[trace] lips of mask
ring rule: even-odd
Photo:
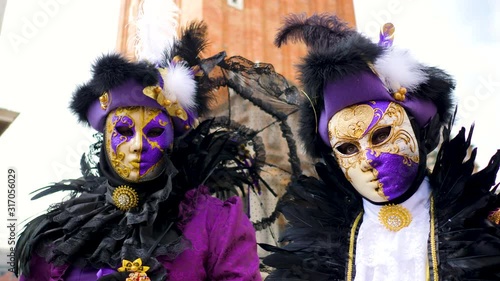
[[[139,182],[153,179],[161,173],[164,153],[173,141],[173,129],[170,117],[164,112],[159,109],[144,107],[125,107],[118,108],[110,113],[106,120],[106,125],[105,138],[107,155],[113,169],[120,177],[131,182]]]
[[[362,196],[373,202],[385,202],[396,199],[407,191],[416,177],[418,169],[419,157],[417,140],[408,116],[403,107],[395,103],[386,101],[372,101],[344,108],[335,114],[328,123],[328,130],[330,142],[334,152],[335,157],[346,177]]]

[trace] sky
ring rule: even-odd
[[[394,46],[399,48],[408,49],[413,56],[423,63],[441,68],[453,76],[457,84],[455,93],[458,109],[454,132],[463,126],[468,130],[471,124],[475,125],[472,142],[478,149],[476,161],[480,168],[488,164],[491,157],[500,147],[500,139],[496,136],[500,130],[500,119],[496,114],[500,109],[500,1],[490,0],[469,1],[465,0],[442,0],[438,1],[424,0],[354,0],[357,28],[367,36],[378,42],[378,30],[385,22],[391,22],[396,26]]]
[[[79,177],[79,159],[93,141],[92,135],[93,131],[77,124],[77,120],[67,109],[70,97],[76,86],[90,78],[90,64],[101,54],[115,50],[120,0],[9,0],[7,6],[0,36],[0,107],[20,112],[16,120],[0,138],[0,173],[5,180],[7,168],[16,168],[17,180],[17,199],[16,214],[19,223],[45,211],[49,204],[60,201],[63,195],[59,194],[36,201],[29,201],[31,192],[52,182]],[[354,0],[357,28],[377,42],[379,28],[386,22],[392,22],[396,27],[394,46],[409,49],[416,58],[426,64],[443,68],[456,78],[457,84],[456,92],[458,108],[457,128],[476,122],[473,143],[478,149],[477,163],[483,168],[488,162],[490,157],[500,146],[498,135],[500,128],[498,113],[500,106],[500,70],[498,66],[500,45],[500,1],[488,0],[467,1],[463,0],[443,0],[439,1],[421,0]],[[0,219],[6,220],[6,200],[0,199]],[[5,247],[6,233],[5,228],[0,228],[0,248]],[[6,189],[0,189],[0,198],[6,198]]]
[[[45,211],[51,203],[59,202],[64,194],[57,194],[40,200],[30,201],[30,192],[54,182],[69,178],[80,178],[79,165],[80,157],[93,141],[92,131],[78,124],[76,118],[68,111],[69,100],[77,85],[90,79],[90,64],[100,55],[114,50],[116,46],[120,0],[28,0],[24,1],[10,0],[7,4],[0,36],[0,107],[21,113],[0,138],[0,177],[7,183],[7,168],[15,168],[17,177],[16,216],[18,220],[18,232],[22,222]],[[0,189],[0,220],[7,221],[6,183]],[[7,231],[6,227],[0,227],[0,248],[6,247]]]

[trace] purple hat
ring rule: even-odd
[[[98,59],[92,68],[93,75],[90,81],[78,87],[71,102],[70,108],[78,117],[80,121],[86,123],[102,133],[107,115],[115,109],[121,107],[142,106],[161,109],[170,116],[174,125],[176,136],[181,135],[197,123],[197,118],[209,110],[208,104],[213,94],[212,90],[218,87],[218,84],[210,80],[208,73],[225,57],[225,52],[206,59],[201,59],[199,55],[206,45],[206,25],[202,22],[192,22],[183,32],[182,36],[174,43],[175,47],[162,53],[163,57],[160,63],[152,63],[145,60],[137,62],[128,60],[118,54],[111,54],[105,55]]]
[[[369,101],[381,101],[383,100],[396,102],[405,108],[416,120],[420,127],[424,127],[437,112],[436,105],[429,100],[412,98],[408,93],[408,98],[404,97],[404,100],[396,100],[386,87],[382,82],[379,77],[372,72],[361,72],[361,73],[345,76],[338,80],[326,83],[323,91],[324,103],[324,109],[320,115],[318,129],[320,135],[325,144],[329,144],[328,129],[328,122],[335,114],[342,109],[350,106],[356,104]],[[403,99],[402,95],[399,99]]]
[[[168,69],[157,68],[146,63],[137,63],[128,61],[118,55],[108,55],[99,59],[93,69],[94,77],[88,84],[79,88],[74,97],[73,107],[85,105],[88,107],[77,111],[84,119],[90,125],[99,132],[103,132],[107,114],[120,107],[142,106],[161,109],[167,113],[173,120],[174,128],[178,136],[193,126],[197,117],[196,112],[191,110],[184,104],[179,101],[186,101],[178,96],[183,94],[193,105],[196,87],[192,86],[183,92],[178,91],[166,93],[169,88],[173,88],[177,85],[167,86],[164,79],[173,80],[167,75],[175,75],[179,64]],[[186,75],[177,78],[177,83],[191,84],[195,85],[193,74],[186,70]],[[85,99],[90,96],[92,100]]]
[[[333,15],[324,14],[307,17],[303,15],[291,15],[285,19],[285,23],[278,32],[275,43],[278,47],[290,40],[306,42],[308,52],[299,65],[299,76],[306,98],[302,101],[299,133],[307,153],[313,157],[321,157],[321,155],[332,151],[328,136],[328,122],[335,113],[344,108],[356,104],[369,101],[393,101],[403,106],[421,128],[426,128],[430,120],[436,118],[440,126],[446,124],[451,117],[452,105],[452,93],[455,84],[452,78],[441,69],[423,65],[411,57],[409,52],[392,47],[394,25],[386,25],[382,30],[380,44],[374,43]]]

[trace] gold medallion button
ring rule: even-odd
[[[388,230],[396,232],[409,225],[412,220],[412,216],[408,209],[400,205],[389,204],[389,205],[384,206],[380,209],[379,214],[379,220]]]

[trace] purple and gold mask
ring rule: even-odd
[[[137,107],[121,107],[109,113],[106,120],[105,135],[106,151],[112,167],[117,174],[124,179],[133,182],[139,182],[151,179],[157,176],[162,171],[161,166],[164,154],[167,149],[173,141],[173,129],[170,117],[164,112],[159,109],[139,106]]]
[[[347,107],[337,112],[330,120],[328,124],[328,131],[330,143],[333,148],[336,159],[347,178],[362,196],[373,202],[384,202],[395,199],[405,193],[410,187],[417,174],[419,159],[419,153],[417,140],[408,116],[403,107],[395,103],[387,101],[372,101]]]

